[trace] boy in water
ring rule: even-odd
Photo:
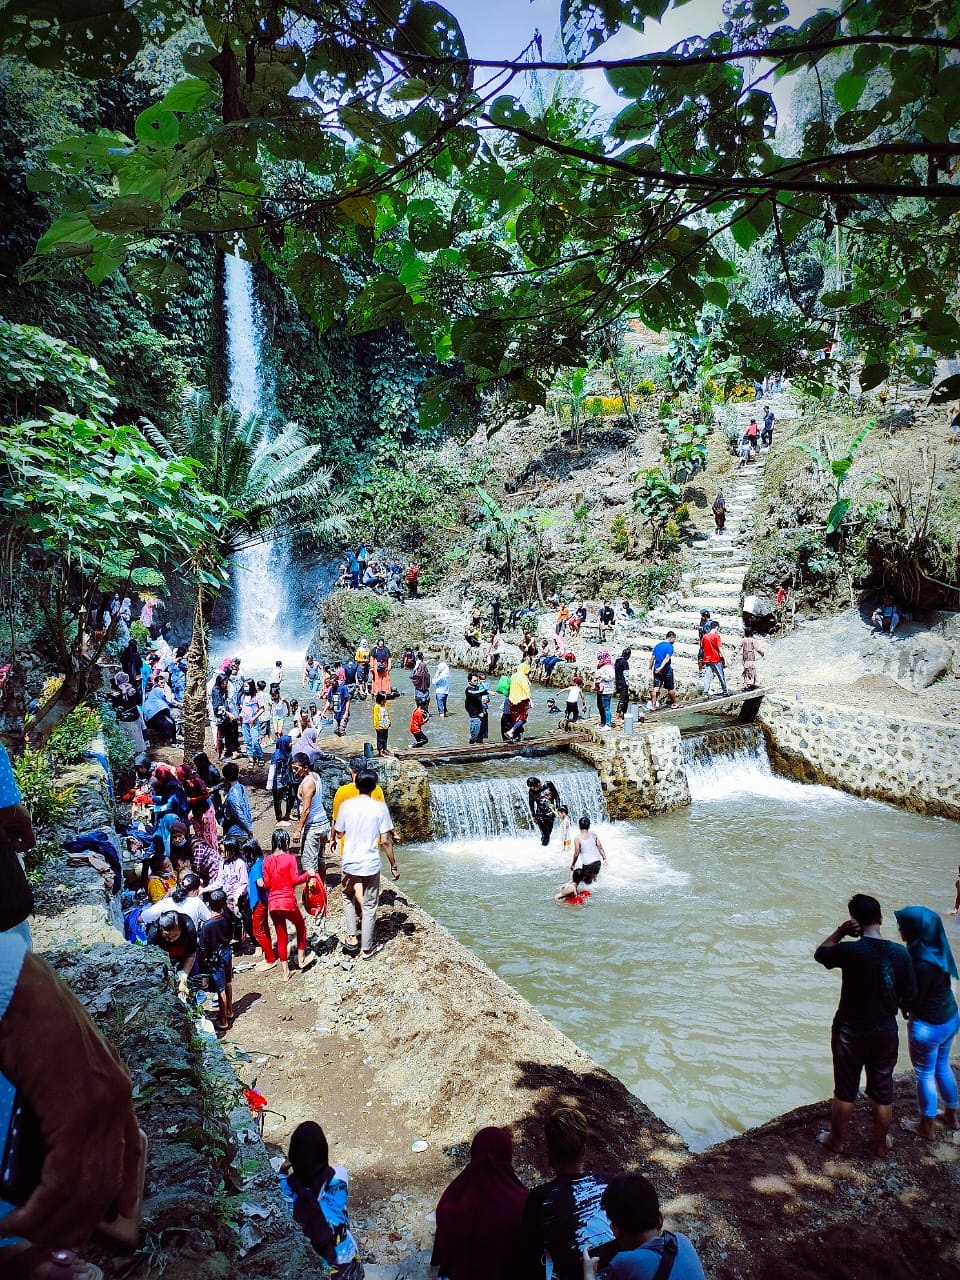
[[[428,743],[428,739],[423,730],[423,726],[425,719],[425,714],[423,706],[415,705],[411,718],[409,727],[414,740],[411,747],[419,747]]]

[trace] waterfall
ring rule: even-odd
[[[522,835],[535,829],[529,812],[525,779],[521,777],[485,777],[460,781],[431,783],[431,814],[437,839],[457,840]],[[602,821],[607,815],[598,775],[592,769],[559,772],[554,777],[562,803],[567,805],[574,826],[582,815],[589,816],[592,822]]]
[[[759,725],[734,726],[685,738],[682,744],[684,761],[692,802],[724,801],[735,795],[752,795],[796,801],[810,796],[812,788],[799,787],[796,782],[773,773],[768,756],[764,737]]]
[[[263,326],[254,291],[252,265],[237,254],[225,256],[225,305],[228,369],[228,400],[242,416],[256,414],[262,418],[264,435],[272,431],[275,414],[272,390],[263,366]],[[271,538],[239,551],[234,558],[234,637],[238,648],[245,656],[255,649],[277,645],[277,621],[285,605],[287,565],[281,542]]]

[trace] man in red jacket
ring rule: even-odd
[[[722,695],[726,695],[728,691],[725,675],[721,636],[718,622],[714,620],[709,630],[704,633],[701,642],[701,648],[704,666],[704,696],[710,697],[714,674],[719,678]]]

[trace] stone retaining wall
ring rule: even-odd
[[[259,1280],[266,1275],[281,1280],[319,1280],[324,1268],[286,1209],[275,1173],[241,1096],[241,1087],[215,1036],[199,1032],[201,1025],[176,996],[169,963],[158,949],[125,943],[120,901],[96,870],[57,859],[47,865],[31,924],[35,950],[51,962],[125,1061],[134,1082],[137,1114],[149,1142],[142,1246],[131,1263],[91,1242],[83,1252],[110,1276],[162,1274],[169,1280]],[[98,828],[107,831],[119,849],[106,773],[98,763],[83,763],[66,772],[63,782],[77,787],[76,803],[58,833],[61,840]]]
[[[571,751],[597,769],[610,817],[617,819],[646,817],[689,805],[691,801],[679,729],[671,725],[660,725],[635,735],[591,733],[590,737],[572,744]]]
[[[808,782],[824,783],[856,795],[896,804],[926,815],[960,819],[960,725],[947,721],[943,723],[831,704],[798,693],[791,696],[765,695],[759,715],[766,732],[772,764],[778,771]]]

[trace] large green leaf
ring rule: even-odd
[[[538,266],[543,266],[554,259],[566,233],[567,216],[558,205],[547,205],[529,204],[522,209],[516,220],[516,238],[525,254]]]

